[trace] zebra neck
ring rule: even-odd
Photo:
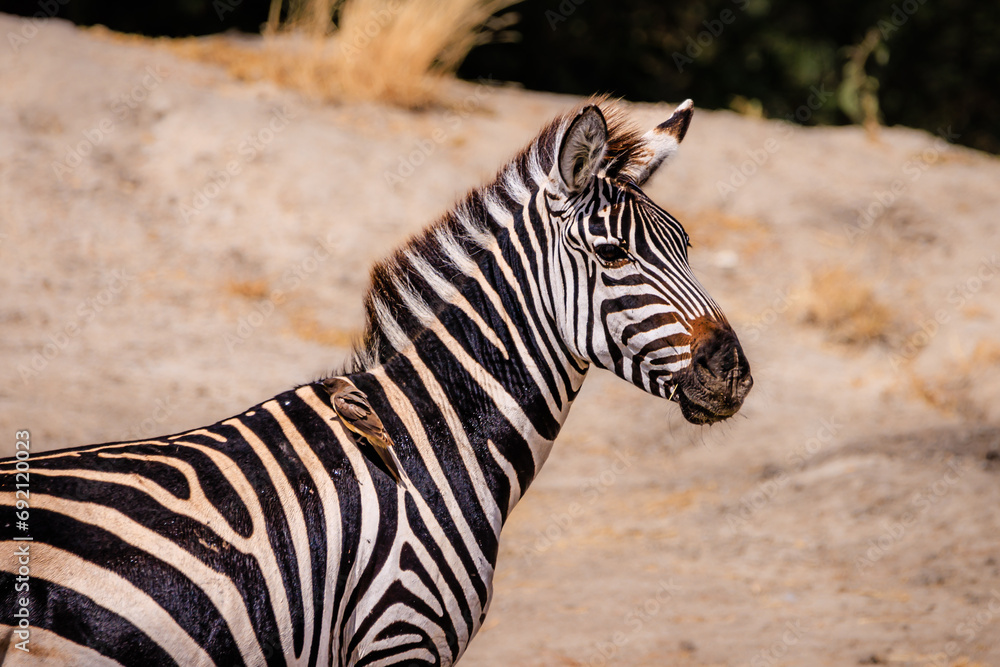
[[[416,485],[434,483],[435,469],[450,477],[450,484],[473,489],[486,515],[495,514],[497,531],[541,468],[581,386],[588,366],[568,354],[539,300],[538,286],[523,280],[529,273],[511,259],[509,241],[501,238],[490,252],[477,253],[478,271],[470,272],[429,324],[406,346],[382,365],[351,377],[368,395],[395,443],[401,464]]]

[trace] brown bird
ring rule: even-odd
[[[378,416],[371,407],[366,394],[345,377],[332,377],[322,381],[323,386],[330,392],[331,404],[339,419],[347,429],[363,438],[372,445],[396,482],[400,483],[400,475],[391,450],[393,443]]]

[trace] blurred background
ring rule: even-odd
[[[528,89],[582,95],[605,92],[634,101],[695,99],[701,108],[733,110],[808,124],[882,123],[920,128],[933,132],[950,125],[960,144],[995,153],[1000,151],[1000,3],[975,0],[819,0],[807,3],[790,0],[631,0],[552,0],[456,2],[424,2],[420,12],[470,13],[475,38],[443,60],[463,78],[518,82]],[[196,36],[235,31],[258,34],[277,19],[328,17],[328,33],[342,27],[340,2],[311,0],[274,7],[269,0],[167,0],[151,3],[111,0],[3,0],[0,10],[27,16],[57,16],[85,26],[102,25],[114,31],[172,37]],[[816,90],[833,93],[807,114],[796,110]],[[367,11],[381,3],[353,2]]]

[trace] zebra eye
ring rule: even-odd
[[[629,261],[630,258],[626,249],[621,245],[610,243],[595,246],[595,253],[602,262],[613,267],[618,267]]]

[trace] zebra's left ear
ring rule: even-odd
[[[636,184],[641,185],[668,159],[673,157],[685,135],[691,120],[693,112],[693,101],[689,99],[681,103],[667,120],[646,133],[643,137],[646,150],[630,161],[627,167],[623,170],[623,174],[631,178]]]
[[[597,171],[602,162],[607,149],[608,128],[604,116],[597,106],[589,105],[582,110],[571,123],[563,136],[556,161],[562,183],[569,193],[578,192],[587,184]]]

